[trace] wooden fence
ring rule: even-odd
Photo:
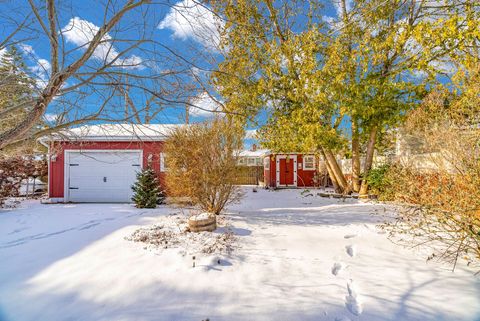
[[[258,185],[264,182],[264,170],[263,166],[238,166],[237,171],[237,184],[240,185]]]

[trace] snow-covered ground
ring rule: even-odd
[[[18,209],[0,212],[0,321],[41,320],[169,320],[288,320],[370,321],[381,320],[434,320],[465,321],[480,320],[480,281],[471,270],[461,266],[452,274],[449,266],[434,262],[426,263],[424,256],[391,243],[376,226],[384,213],[384,206],[316,197],[302,197],[299,190],[265,191],[249,192],[243,201],[229,209],[230,224],[236,236],[236,247],[230,256],[223,256],[217,265],[218,256],[196,254],[196,267],[192,269],[192,256],[177,249],[145,249],[145,244],[127,240],[138,227],[162,223],[166,215],[179,211],[166,206],[153,210],[137,209],[125,204],[75,204],[41,205],[36,201],[24,201]]]

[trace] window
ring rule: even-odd
[[[163,153],[160,153],[160,172],[166,172],[167,170],[167,166],[165,162],[165,153],[161,152]]]
[[[305,155],[303,158],[303,170],[315,170],[315,156],[311,155]]]
[[[269,157],[265,157],[263,161],[265,171],[266,170],[270,170],[270,159]]]
[[[247,160],[247,166],[255,166],[256,164],[256,158],[250,157]]]
[[[243,157],[239,157],[238,159],[238,163],[237,164],[241,166],[245,165],[245,159]]]

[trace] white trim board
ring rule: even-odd
[[[316,169],[317,164],[315,155],[303,155],[302,160],[302,170],[307,171],[315,171]],[[306,164],[306,159],[310,157],[314,158],[313,159],[313,167],[309,167],[307,168],[305,164]]]

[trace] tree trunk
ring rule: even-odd
[[[44,91],[42,95],[37,100],[32,110],[28,113],[27,117],[20,122],[13,128],[5,132],[0,135],[0,149],[2,149],[17,139],[22,138],[30,131],[33,126],[39,122],[42,116],[43,116],[48,105],[53,99],[53,98],[58,91],[60,87],[63,82],[63,78],[57,77],[53,83],[52,87],[47,87]]]
[[[352,134],[352,183],[354,192],[359,192],[360,188],[360,174],[361,170],[360,159],[360,147],[358,127],[358,120],[353,117],[351,126]]]
[[[321,152],[325,161],[325,166],[327,170],[328,175],[332,181],[332,183],[334,187],[335,192],[339,193],[343,192],[341,190],[334,174],[329,163],[326,158],[325,154],[322,149]]]
[[[332,173],[338,185],[340,192],[345,193],[349,193],[350,189],[341,169],[332,151],[328,149],[324,149],[323,151],[325,156],[326,162],[330,167]]]
[[[368,195],[368,188],[367,177],[369,172],[372,167],[375,148],[376,140],[378,129],[377,127],[373,127],[370,132],[368,143],[367,147],[366,156],[363,172],[363,176],[359,194],[361,198],[362,197],[367,197]]]

